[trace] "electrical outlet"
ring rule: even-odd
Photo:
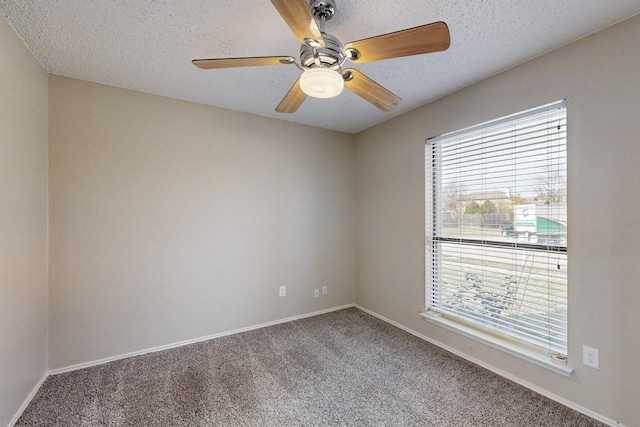
[[[326,285],[324,286],[322,286],[322,293],[323,295],[327,295],[328,291],[328,289]]]
[[[320,292],[318,288],[317,288],[315,289],[314,290],[314,298],[319,298],[320,294]]]
[[[285,297],[286,295],[286,286],[280,286],[279,289],[279,296],[281,297]]]
[[[583,364],[592,368],[599,369],[599,350],[597,349],[586,346],[583,345]]]

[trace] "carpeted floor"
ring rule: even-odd
[[[174,349],[135,357],[48,378],[16,425],[21,426],[439,426],[537,426],[604,426],[598,422],[455,356],[358,310],[353,308]]]

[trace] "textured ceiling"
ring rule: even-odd
[[[640,13],[640,0],[438,0],[337,0],[337,13],[325,29],[345,43],[437,21],[447,22],[451,35],[451,47],[445,52],[354,65],[361,71],[403,99],[399,107],[389,113],[384,113],[347,90],[335,99],[308,98],[295,114],[275,113],[275,108],[301,73],[294,65],[215,70],[200,70],[190,63],[193,58],[207,58],[280,55],[299,57],[299,43],[269,0],[0,0],[0,11],[45,69],[50,73],[321,127],[354,133],[432,101],[491,75]]]

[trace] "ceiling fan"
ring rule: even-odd
[[[446,50],[450,44],[450,37],[447,25],[443,22],[437,22],[348,43],[344,45],[335,37],[325,32],[325,22],[330,20],[335,14],[337,0],[293,0],[271,0],[276,9],[302,44],[300,50],[300,63],[292,56],[277,56],[211,59],[196,59],[191,62],[201,69],[213,69],[252,66],[283,65],[295,64],[303,73],[276,108],[277,113],[294,113],[309,96],[320,98],[330,98],[338,95],[345,87],[383,111],[390,111],[400,103],[400,98],[360,72],[351,68],[342,68],[347,60],[356,63],[361,63],[406,56],[416,55]]]

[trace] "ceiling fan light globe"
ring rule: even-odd
[[[331,98],[340,94],[344,87],[344,81],[341,75],[337,72],[327,68],[312,68],[304,72],[300,78],[300,86],[303,92],[309,96],[319,98]]]

